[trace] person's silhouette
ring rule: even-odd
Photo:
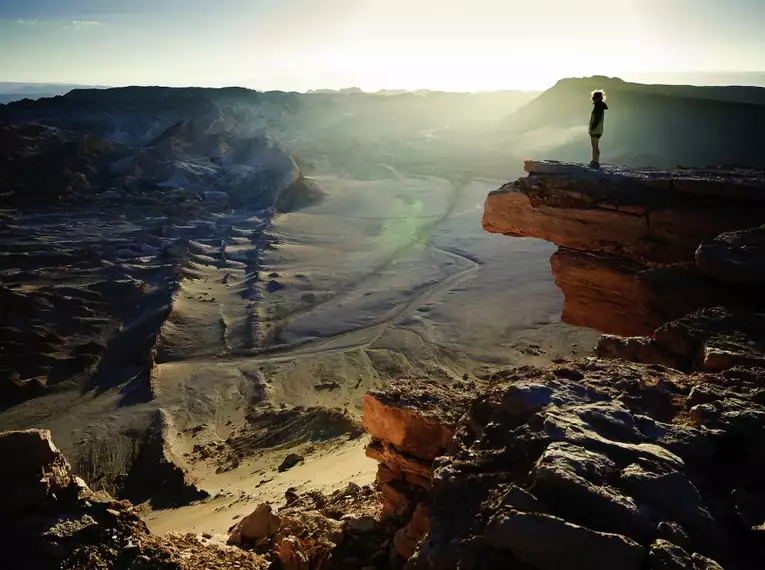
[[[591,95],[593,103],[593,109],[590,117],[589,126],[589,134],[591,139],[592,153],[592,159],[590,166],[597,169],[600,165],[600,154],[599,143],[604,131],[604,127],[605,111],[609,109],[605,102],[606,98],[606,93],[602,90],[594,90]]]

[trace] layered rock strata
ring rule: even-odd
[[[410,557],[429,528],[430,500],[433,461],[445,451],[454,434],[454,429],[467,407],[476,384],[462,383],[446,386],[434,381],[422,380],[398,380],[385,389],[371,392],[365,396],[363,426],[373,439],[366,449],[367,456],[379,462],[377,480],[381,490],[383,518],[392,521],[397,528],[393,542],[396,555],[406,560]]]
[[[730,279],[718,278],[727,268],[740,266],[739,260],[721,253],[733,239],[755,241],[759,234],[737,234],[726,239],[717,236],[760,225],[765,218],[765,174],[744,169],[674,170],[633,169],[608,167],[596,171],[576,164],[526,161],[525,170],[530,174],[488,195],[482,224],[488,231],[512,236],[541,238],[560,246],[551,263],[554,275],[566,298],[562,318],[567,322],[615,334],[628,335],[650,334],[658,325],[704,306],[762,303],[751,275],[735,277],[736,283],[748,283],[750,287],[729,288]],[[677,277],[689,286],[678,292]],[[739,257],[753,254],[739,250]],[[704,241],[712,244],[699,247]]]

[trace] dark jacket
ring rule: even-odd
[[[596,101],[593,105],[593,110],[590,117],[589,130],[590,134],[603,134],[603,128],[604,124],[605,112],[609,108],[604,101]]]

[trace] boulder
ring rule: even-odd
[[[249,515],[240,520],[229,533],[228,544],[241,544],[244,542],[249,542],[254,543],[261,539],[268,538],[274,535],[278,532],[282,522],[281,518],[273,512],[271,505],[267,503],[262,503]]]
[[[723,233],[712,239],[701,244],[695,252],[695,261],[700,271],[720,282],[731,284],[760,284],[765,283],[765,225],[744,230]]]
[[[525,383],[519,383],[509,386],[502,398],[502,407],[514,416],[523,420],[527,420],[551,403],[551,398],[554,392],[552,388],[543,384]]]
[[[451,390],[439,383],[425,380],[399,380],[384,390],[370,392],[364,396],[363,428],[376,440],[389,443],[400,451],[405,452],[425,461],[431,461],[443,452],[452,436],[454,427],[467,406],[469,395],[458,390]]]
[[[291,453],[286,456],[282,462],[278,467],[278,472],[283,472],[290,469],[295,466],[299,463],[305,459],[301,454]]]
[[[680,547],[672,543],[662,539],[658,539],[652,545],[649,552],[649,566],[650,570],[693,570],[692,560],[690,555]]]
[[[677,358],[690,362],[692,367],[698,370],[721,371],[740,365],[757,366],[765,366],[765,314],[731,310],[723,307],[714,307],[700,310],[659,327],[653,334],[653,339],[665,351],[672,354]]]
[[[0,456],[7,458],[8,462],[0,472],[0,486],[8,491],[0,499],[0,514],[7,515],[24,512],[33,509],[41,509],[51,502],[55,502],[62,494],[72,491],[77,498],[81,487],[72,474],[69,463],[53,442],[49,430],[31,430],[4,432],[0,433]]]
[[[486,527],[486,540],[495,548],[508,551],[520,560],[540,570],[556,570],[563,568],[570,570],[590,570],[594,568],[618,568],[622,570],[638,570],[642,568],[646,555],[645,549],[635,542],[619,534],[602,533],[569,523],[562,519],[550,515],[525,513],[511,510],[507,510],[493,516]]]
[[[648,364],[659,364],[687,371],[704,371],[717,372],[740,366],[765,366],[765,313],[719,307],[711,307],[698,310],[660,326],[648,337],[624,337],[604,335],[599,339],[596,355],[606,358],[616,358]]]
[[[284,515],[281,519],[281,523],[278,529],[281,535],[292,535],[305,540],[309,538],[313,541],[327,545],[340,543],[342,540],[344,525],[341,521],[330,518],[315,510],[308,510],[310,511],[298,512]],[[274,527],[269,526],[269,530]]]
[[[557,513],[569,520],[594,528],[626,535],[637,540],[644,540],[652,535],[653,527],[647,514],[637,506],[634,500],[604,483],[616,470],[616,466],[608,457],[568,444],[555,442],[548,447],[532,470],[535,492],[545,503],[558,505]]]
[[[664,514],[669,520],[673,520],[696,533],[706,541],[717,543],[721,537],[721,530],[706,506],[697,489],[681,471],[649,470],[637,463],[627,467],[621,474],[621,484],[638,500]]]

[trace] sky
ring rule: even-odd
[[[94,85],[238,85],[259,89],[303,90],[357,86],[370,91],[381,89],[433,89],[459,91],[507,89],[543,90],[564,77],[605,75],[645,81],[670,79],[680,72],[765,72],[765,0],[158,0],[1,0],[0,5],[0,81],[80,83]]]

